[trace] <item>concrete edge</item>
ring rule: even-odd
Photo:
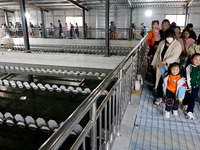
[[[138,91],[133,91],[131,97],[131,101],[127,107],[127,108],[125,112],[124,116],[122,120],[121,127],[121,132],[120,136],[117,136],[114,143],[112,147],[112,150],[128,150],[129,148],[132,136],[132,132],[134,128],[134,126],[135,120],[137,116],[137,112],[139,107],[141,94],[143,88],[139,88],[141,89]]]

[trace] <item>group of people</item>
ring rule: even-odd
[[[164,101],[166,105],[164,117],[170,118],[171,110],[174,116],[178,115],[179,102],[181,102],[183,107],[182,107],[185,114],[188,119],[194,119],[194,114],[195,100],[197,99],[200,86],[200,34],[196,40],[197,36],[193,30],[193,24],[189,23],[186,27],[181,34],[181,28],[174,23],[170,24],[170,21],[167,19],[163,19],[161,26],[161,31],[159,28],[159,21],[157,20],[152,21],[152,30],[148,32],[147,42],[149,45],[148,59],[151,63],[152,83],[154,84],[154,88],[156,92],[156,98],[154,102],[155,105],[160,105]]]
[[[22,34],[22,26],[20,22],[16,22],[15,25],[11,22],[9,22],[8,26],[4,23],[5,24],[1,24],[2,36],[10,36],[11,37],[15,35],[17,36],[21,36]]]
[[[58,26],[59,34],[59,38],[79,38],[79,27],[77,22],[75,25],[75,26],[70,22],[68,26],[68,23],[65,23],[63,27],[63,25],[59,19],[58,21]],[[51,22],[50,25],[50,33],[49,31],[50,36],[53,36],[54,38],[55,34],[55,27]],[[85,35],[87,36],[87,34],[88,26],[86,22],[85,24],[85,33],[86,31]]]
[[[68,26],[68,23],[66,23],[63,25],[59,19],[58,22],[58,37],[61,38],[79,38],[79,27],[77,22],[75,25],[75,26],[70,22]],[[11,36],[9,37],[16,36],[22,36],[23,34],[22,26],[20,22],[16,22],[15,26],[14,24],[13,26],[12,21],[11,23],[10,21],[8,26],[5,24],[1,24],[2,36]],[[32,23],[30,22],[29,21],[28,28],[28,33],[30,37],[35,36],[37,29],[39,33],[39,37],[43,37],[42,22],[38,27],[34,27]],[[54,23],[50,23],[49,32],[49,36],[51,37],[55,37],[56,33],[55,35],[56,27],[52,24]],[[85,33],[87,39],[87,34],[88,26],[86,22],[85,25]]]

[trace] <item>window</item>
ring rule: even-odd
[[[74,26],[76,22],[77,24],[78,22],[78,26],[82,26],[83,24],[82,25],[83,21],[82,23],[82,17],[66,17],[66,23],[69,24],[71,22]]]
[[[185,15],[167,15],[166,14],[165,19],[167,19],[171,22],[169,23],[175,22],[177,26],[184,26],[185,24]]]

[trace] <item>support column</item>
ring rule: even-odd
[[[45,26],[44,15],[44,11],[41,10],[41,14],[42,28],[42,34],[43,38],[47,37],[45,35]]]
[[[186,7],[186,11],[185,20],[185,26],[186,28],[188,17],[188,7]]]
[[[85,9],[83,9],[83,37],[81,38],[86,39],[85,24]]]
[[[129,40],[133,39],[132,38],[132,8],[130,8],[130,27],[129,31],[130,29],[129,36]]]
[[[6,36],[10,36],[9,33],[10,33],[9,30],[9,26],[8,13],[5,9],[4,11],[5,19],[6,28],[5,26],[5,34]]]
[[[9,25],[8,14],[6,10],[4,10],[5,20],[6,25],[8,28]]]
[[[109,45],[109,0],[105,0],[105,56],[108,57],[110,56]]]
[[[23,34],[24,38],[25,52],[28,52],[30,50],[29,39],[28,34],[27,21],[25,15],[25,11],[26,13],[25,8],[25,4],[24,0],[20,0],[20,6],[21,14],[22,22]]]

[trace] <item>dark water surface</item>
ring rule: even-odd
[[[31,90],[15,88],[0,86],[0,113],[4,114],[9,111],[13,116],[17,114],[21,114],[24,118],[27,116],[32,116],[35,120],[40,117],[44,119],[47,123],[50,119],[55,120],[59,125],[63,121],[65,121],[69,115],[73,112],[88,95],[77,94],[60,92],[61,93],[55,92],[57,91],[50,92],[47,90],[45,91],[29,89]],[[33,130],[28,127],[20,128],[16,125],[10,126],[5,123],[0,125],[0,150],[35,150],[39,148],[48,138],[54,131],[45,132],[39,129]],[[86,86],[92,90],[101,82],[99,81],[85,81],[82,85],[83,90]],[[74,81],[64,81],[62,85],[68,86],[70,85],[65,85],[65,83],[69,84],[70,82],[75,85]],[[20,100],[20,96],[25,96],[28,98],[25,100]],[[48,80],[44,80],[40,83],[44,84]],[[80,124],[84,126],[85,124],[83,120]],[[55,80],[52,84],[56,84]],[[19,76],[18,79],[22,79]],[[63,82],[60,81],[56,83]]]

